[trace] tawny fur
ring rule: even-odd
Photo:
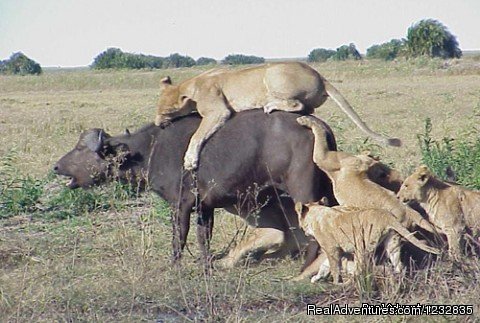
[[[328,207],[316,204],[303,205],[297,202],[296,207],[299,218],[299,223],[306,233],[315,237],[328,259],[334,283],[340,283],[341,258],[343,253],[354,253],[355,274],[359,274],[364,264],[365,256],[372,253],[380,244],[384,244],[386,252],[396,271],[400,272],[403,268],[400,258],[400,237],[404,238],[420,249],[433,254],[439,254],[439,250],[431,247],[416,238],[388,211],[380,209],[362,209],[346,206]]]
[[[280,199],[281,207],[268,205],[259,211],[256,217],[249,216],[240,211],[240,215],[247,223],[252,230],[250,234],[236,246],[230,250],[227,256],[221,259],[218,263],[221,267],[228,268],[232,268],[243,258],[248,254],[264,252],[263,258],[267,258],[279,257],[295,254],[304,250],[308,244],[308,239],[298,225],[298,219],[297,215],[293,210],[293,203],[290,198],[282,197]],[[368,152],[364,152],[362,157],[370,159],[371,163],[366,174],[370,180],[392,191],[397,192],[401,185],[403,180],[399,172],[389,167],[381,162],[378,157],[374,157]],[[313,264],[307,267],[295,280],[299,280],[310,277],[317,272],[322,263],[327,262],[323,266],[328,269],[328,262],[321,253]],[[291,229],[286,232],[279,229],[286,222]],[[235,213],[239,213],[238,210],[231,210]]]
[[[173,86],[169,77],[161,80],[161,91],[155,123],[159,125],[166,123],[173,118],[186,115],[197,110],[203,119],[198,129],[191,139],[184,160],[184,168],[190,170],[196,168],[200,151],[204,142],[220,128],[230,116],[232,112],[236,112],[253,109],[263,109],[267,113],[277,110],[296,112],[302,111],[309,114],[324,103],[328,96],[332,98],[357,126],[369,136],[385,144],[397,146],[401,145],[400,140],[384,137],[370,130],[340,93],[314,69],[303,63],[297,62],[274,63],[240,69],[232,69],[220,68],[211,70]]]
[[[394,193],[369,180],[367,174],[368,169],[372,162],[370,158],[362,155],[355,156],[346,152],[334,151],[329,151],[324,138],[324,130],[317,124],[315,119],[308,116],[297,118],[298,123],[311,129],[315,137],[313,157],[315,164],[328,175],[332,182],[335,197],[340,205],[347,205],[362,208],[377,208],[386,210],[390,212],[405,226],[409,228],[414,224],[422,228],[431,232],[436,232],[434,227],[416,211],[400,202]]]
[[[398,198],[405,203],[412,201],[417,201],[424,208],[428,215],[430,221],[438,228],[440,232],[446,235],[449,248],[449,255],[457,260],[461,255],[461,249],[460,242],[466,227],[472,230],[475,237],[480,229],[480,192],[470,190],[455,184],[445,182],[435,177],[427,167],[423,165],[415,170],[413,174],[406,178],[398,194]]]

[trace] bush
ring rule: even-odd
[[[438,21],[431,19],[426,19],[419,22],[410,27],[407,32],[407,41],[408,55],[411,57],[423,56],[447,58],[460,58],[462,54],[455,36],[451,34],[445,26]]]
[[[33,60],[29,58],[21,52],[18,52],[11,55],[9,59],[4,61],[0,61],[0,74],[15,74],[24,75],[31,74],[38,75],[42,73],[41,66]]]
[[[418,136],[422,157],[422,163],[428,166],[435,174],[441,178],[446,179],[446,170],[449,166],[456,174],[458,183],[467,187],[476,189],[480,189],[480,138],[476,135],[469,138],[465,137],[460,139],[445,137],[440,141],[436,140],[431,137],[432,125],[430,119],[426,119],[424,133]]]
[[[230,54],[224,58],[222,62],[223,64],[232,65],[253,64],[261,64],[265,62],[265,59],[262,57],[252,56],[248,56],[240,54]]]
[[[368,48],[366,54],[367,58],[377,59],[381,59],[387,61],[391,61],[393,60],[402,54],[406,47],[404,38],[403,40],[396,39],[392,39],[391,41],[378,45],[374,45]]]
[[[332,57],[333,60],[338,60],[336,61],[350,59],[361,60],[362,58],[356,47],[353,43],[348,44],[350,45],[344,45],[338,48],[337,48],[336,52]]]
[[[322,48],[316,48],[318,49],[314,49],[309,53],[308,58],[308,62],[324,62],[328,60],[331,57],[336,54],[335,50],[326,49]]]
[[[164,68],[170,68],[189,67],[193,66],[196,64],[194,59],[188,56],[183,56],[177,53],[175,53],[165,58],[164,63],[162,66]]]
[[[177,54],[173,54],[166,58],[149,55],[126,53],[117,48],[108,48],[107,50],[101,53],[94,58],[94,62],[92,63],[91,68],[96,69],[140,69],[145,68],[154,69],[180,67],[189,67],[195,65],[195,61],[190,57]]]
[[[216,65],[217,63],[217,61],[215,59],[206,57],[201,57],[196,61],[196,65]]]

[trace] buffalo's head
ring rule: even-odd
[[[67,186],[72,189],[81,187],[85,188],[103,183],[113,172],[114,166],[119,165],[125,160],[125,156],[128,155],[128,147],[124,144],[115,143],[110,136],[101,129],[94,128],[83,132],[74,149],[69,152],[61,158],[54,166],[53,170],[56,174],[68,177],[71,179]]]

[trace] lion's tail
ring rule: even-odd
[[[389,226],[408,241],[417,247],[423,250],[424,251],[434,254],[439,254],[442,252],[438,249],[427,245],[425,243],[419,240],[410,232],[399,222],[395,221]]]
[[[378,141],[384,144],[400,147],[402,143],[400,139],[396,138],[389,138],[381,135],[371,130],[355,111],[353,108],[343,96],[331,83],[324,79],[325,89],[327,93],[337,104],[348,117],[365,133],[369,136]]]

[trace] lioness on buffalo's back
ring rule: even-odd
[[[169,77],[162,79],[157,116],[155,120],[156,125],[168,123],[171,119],[197,111],[203,118],[199,128],[191,138],[184,160],[184,169],[191,170],[197,168],[200,151],[205,141],[222,126],[232,113],[252,109],[262,109],[267,113],[278,110],[311,114],[314,110],[325,102],[329,95],[361,130],[374,139],[388,145],[400,146],[401,142],[397,139],[387,138],[372,131],[360,118],[343,96],[325,79],[315,70],[306,64],[298,62],[287,63],[274,63],[234,70],[221,68],[208,71],[185,81],[177,85],[173,85]]]

